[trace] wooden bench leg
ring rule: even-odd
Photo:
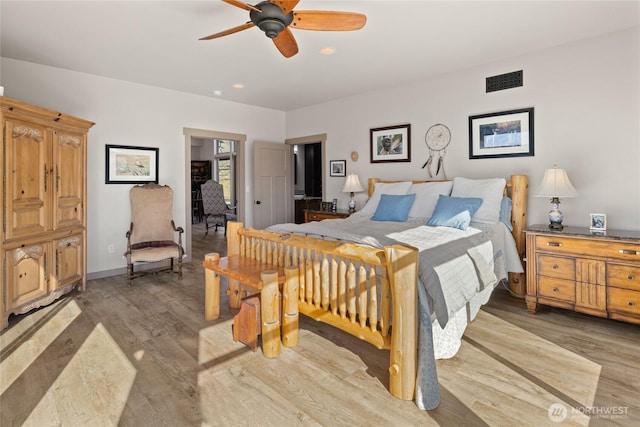
[[[263,355],[268,358],[273,358],[278,356],[281,352],[280,329],[280,300],[279,287],[277,281],[278,275],[276,271],[268,270],[261,273],[261,279],[263,283],[263,287],[261,291],[261,309],[262,331],[262,345]]]
[[[209,321],[218,319],[220,312],[220,275],[214,271],[209,269],[205,269],[205,319]],[[205,255],[205,260],[217,263],[221,256],[217,253],[210,253]]]
[[[285,269],[285,282],[283,287],[282,296],[283,300],[282,307],[282,342],[285,347],[293,347],[297,346],[298,342],[299,317],[298,306],[299,280],[297,267],[290,266]]]
[[[229,302],[229,308],[240,308],[242,298],[245,296],[241,289],[241,285],[239,281],[232,279],[228,279],[228,288],[226,292],[228,296]]]

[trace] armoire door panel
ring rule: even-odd
[[[83,173],[85,161],[85,147],[83,135],[70,133],[54,132],[53,136],[54,176],[54,229],[82,226],[84,215],[84,203],[83,199],[85,178]]]
[[[31,123],[27,124],[16,121],[6,120],[5,156],[6,198],[6,238],[10,239],[47,231],[51,229],[50,218],[47,214],[50,204],[50,200],[48,191],[50,186],[49,171],[51,164],[49,152],[48,132],[45,126]]]
[[[71,284],[81,282],[83,279],[84,259],[83,240],[81,235],[75,235],[60,240],[54,241],[54,246],[56,254],[55,267],[54,273],[50,285],[50,291]]]
[[[12,286],[8,287],[7,292],[7,302],[9,310],[22,305],[36,298],[42,297],[48,293],[48,278],[51,259],[50,252],[50,243],[43,243],[6,251],[5,254],[5,262],[7,270],[7,276]]]

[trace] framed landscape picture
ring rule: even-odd
[[[105,184],[131,184],[146,183],[153,182],[158,183],[158,157],[159,149],[155,148],[111,145],[106,145],[106,161]]]
[[[469,159],[527,156],[534,156],[534,108],[515,110],[471,116],[469,118]]]
[[[370,137],[371,163],[394,162],[411,162],[410,150],[411,146],[410,135],[410,123],[405,125],[377,128],[370,129]]]

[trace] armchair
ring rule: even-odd
[[[133,279],[143,275],[163,271],[176,272],[182,279],[182,261],[184,254],[184,250],[182,246],[182,235],[184,231],[182,227],[176,227],[173,218],[173,190],[168,186],[163,186],[153,183],[133,186],[130,191],[131,215],[130,227],[126,234],[127,242],[127,250],[124,255],[127,261],[127,274],[130,287]],[[155,263],[169,259],[171,265],[150,270],[145,270],[134,272],[134,265],[141,263]],[[174,259],[177,260],[177,269],[174,269]],[[174,240],[177,232],[178,242]]]
[[[208,235],[209,224],[211,219],[213,225],[215,225],[215,230],[216,232],[219,225],[225,228],[225,235],[226,237],[227,223],[229,220],[233,221],[237,219],[237,217],[233,211],[234,207],[229,207],[224,198],[224,192],[222,184],[212,180],[209,180],[201,185],[201,190],[203,207],[206,230],[205,235]]]

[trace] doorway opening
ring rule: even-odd
[[[197,220],[201,220],[201,198],[198,202],[198,194],[199,186],[208,179],[213,179],[223,184],[225,199],[228,205],[236,207],[236,212],[239,221],[244,221],[245,215],[245,208],[244,191],[240,190],[245,188],[245,160],[244,147],[246,140],[246,135],[197,129],[184,128],[183,133],[185,137],[185,180],[186,210],[185,239],[183,243],[187,256],[186,261],[191,261],[192,224]],[[194,163],[205,165],[202,169],[193,168]]]
[[[304,211],[308,209],[319,210],[324,197],[324,190],[326,187],[325,154],[326,134],[320,134],[303,137],[288,139],[284,143],[293,145],[294,151],[294,209],[294,216],[296,224],[304,222]]]

